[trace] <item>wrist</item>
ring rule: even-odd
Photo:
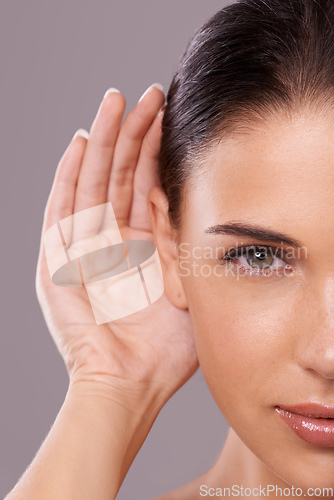
[[[124,378],[114,377],[103,377],[93,379],[85,377],[70,379],[68,388],[66,398],[82,397],[103,402],[107,406],[113,411],[117,411],[126,414],[135,418],[148,413],[158,414],[161,409],[167,401],[169,394],[161,388],[145,382],[139,381],[135,382]]]
[[[82,419],[88,419],[91,424],[84,426],[87,430],[92,424],[96,433],[102,436],[106,445],[112,449],[115,461],[111,464],[117,477],[118,489],[122,483],[126,474],[147,436],[163,404],[162,400],[157,391],[140,384],[130,386],[129,381],[125,380],[114,382],[112,386],[109,382],[86,380],[76,380],[70,382],[64,404],[72,408],[73,421],[78,421],[75,415]]]

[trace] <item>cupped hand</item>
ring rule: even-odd
[[[45,210],[36,278],[36,291],[47,325],[57,347],[64,360],[71,384],[82,381],[101,382],[111,388],[130,389],[137,384],[151,385],[156,384],[169,397],[196,371],[198,364],[190,318],[187,310],[176,308],[164,294],[148,307],[119,320],[97,325],[85,287],[67,288],[52,283],[46,259],[43,236],[50,227],[70,215],[95,206],[111,202],[123,240],[154,240],[147,205],[147,195],[153,186],[158,185],[157,162],[160,145],[162,112],[160,110],[164,102],[164,93],[154,85],[122,121],[126,103],[123,95],[115,91],[108,92],[101,103],[90,130],[88,139],[79,133],[75,135],[60,160]]]

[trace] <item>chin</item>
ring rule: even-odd
[[[276,463],[268,464],[269,468],[282,480],[291,486],[302,489],[305,495],[308,489],[329,488],[333,490],[327,497],[334,496],[334,448],[324,448],[308,445],[312,449],[306,450],[307,449],[292,451],[291,447],[287,447],[286,455],[281,454]],[[313,494],[314,497],[319,496]]]

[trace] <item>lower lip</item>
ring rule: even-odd
[[[320,418],[312,418],[285,410],[279,407],[275,407],[275,409],[282,419],[288,426],[292,430],[304,441],[313,445],[325,447],[334,447],[334,419]]]

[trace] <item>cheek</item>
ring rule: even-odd
[[[275,405],[281,394],[276,380],[281,381],[282,393],[286,385],[284,378],[284,368],[293,355],[293,337],[291,329],[294,322],[292,317],[296,312],[289,296],[269,301],[251,294],[220,292],[213,286],[206,286],[204,282],[194,287],[190,282],[186,292],[190,314],[192,319],[200,365],[210,390],[219,407],[227,420],[234,414],[239,414],[246,404],[256,409]]]

